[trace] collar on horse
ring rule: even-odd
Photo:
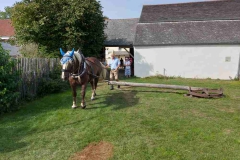
[[[79,53],[81,57],[82,61],[79,66],[78,71],[78,73],[76,74],[71,73],[71,77],[75,78],[79,78],[78,79],[82,77],[86,72],[86,65],[87,67],[86,63],[85,58],[81,53]]]

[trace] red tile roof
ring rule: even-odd
[[[14,28],[11,24],[11,20],[9,19],[0,19],[0,37],[5,36],[9,37],[14,36]]]

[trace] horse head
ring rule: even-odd
[[[63,57],[62,58],[60,61],[62,66],[62,74],[61,78],[64,80],[67,80],[70,74],[73,70],[74,54],[74,49],[71,51],[66,52],[68,53],[64,53],[62,49],[60,47],[60,52]]]

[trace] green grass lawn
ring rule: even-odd
[[[100,83],[97,92],[96,100],[90,102],[90,86],[88,89],[86,97],[87,107],[85,110],[81,109],[71,109],[72,101],[71,91],[50,95],[26,104],[18,111],[14,113],[4,115],[0,117],[0,160],[20,160],[24,159],[32,160],[36,159],[47,160],[53,159],[60,160],[67,160],[75,153],[80,151],[86,147],[89,143],[104,141],[111,143],[114,147],[114,154],[112,159],[129,160],[146,160],[150,159],[155,160],[165,159],[176,160],[180,159],[187,160],[206,160],[210,159],[225,160],[229,159],[234,160],[240,159],[240,81],[201,80],[185,79],[170,79],[150,78],[142,79],[136,78],[126,79],[133,82],[173,84],[201,87],[216,88],[222,87],[226,96],[220,99],[203,99],[184,97],[186,91],[170,90],[164,89],[132,87],[121,87],[121,90],[116,90],[110,91],[106,83]],[[80,105],[80,96],[78,96],[78,105]]]

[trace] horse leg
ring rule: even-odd
[[[96,93],[96,91],[99,78],[96,78],[94,82],[95,82],[94,88],[95,86],[94,91],[94,96],[98,95]]]
[[[94,100],[95,97],[94,97],[96,93],[95,92],[95,80],[93,79],[94,80],[90,82],[91,84],[92,89],[92,93],[91,100]]]
[[[87,84],[83,84],[85,85],[82,85],[81,96],[82,96],[81,107],[83,109],[87,108],[86,107],[86,104],[84,99],[85,97],[86,90]]]
[[[77,88],[75,84],[74,86],[73,84],[72,89],[73,103],[72,107],[73,109],[77,108],[76,102],[76,98],[77,94],[76,89]]]

